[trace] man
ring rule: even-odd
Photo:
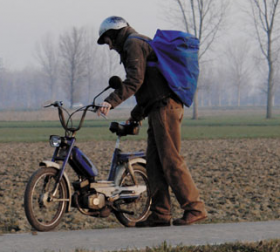
[[[180,156],[181,134],[180,130],[184,112],[183,105],[173,92],[169,89],[168,84],[156,67],[147,67],[147,61],[157,61],[156,56],[151,47],[144,41],[138,37],[149,39],[139,34],[121,17],[112,16],[104,20],[100,26],[98,44],[107,44],[111,50],[115,50],[119,53],[126,72],[126,78],[123,82],[122,88],[116,90],[109,95],[102,104],[104,106],[98,110],[98,115],[102,114],[107,115],[110,109],[114,108],[131,96],[135,94],[137,104],[131,112],[131,116],[128,121],[140,121],[148,116],[148,125],[147,164],[146,168],[151,189],[152,197],[151,213],[147,220],[136,223],[136,227],[144,227],[167,226],[171,226],[171,204],[169,190],[170,185],[180,205],[184,211],[183,217],[173,221],[173,225],[188,225],[200,220],[205,219],[207,215],[204,204],[199,198],[199,193],[182,156]]]

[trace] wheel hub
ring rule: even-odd
[[[46,208],[50,206],[52,202],[51,198],[50,197],[48,192],[41,194],[39,201],[40,208],[41,207],[46,207]]]

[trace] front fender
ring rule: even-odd
[[[58,169],[60,169],[60,165],[59,164],[52,161],[45,160],[39,163],[40,167],[52,167]]]
[[[63,174],[63,176],[65,180],[67,185],[67,189],[69,198],[69,203],[67,209],[68,213],[70,211],[71,207],[71,203],[72,199],[71,194],[72,196],[71,184],[67,174],[66,173],[65,171]],[[46,161],[46,160],[39,163],[40,167],[50,167],[54,168],[58,170],[60,170],[60,168],[61,168],[59,164],[52,161]]]

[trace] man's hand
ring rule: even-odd
[[[111,107],[112,107],[110,103],[103,101],[105,102],[103,102],[99,105],[101,106],[97,111],[97,115],[100,116],[102,114],[106,116],[107,116],[109,112]]]
[[[133,122],[137,122],[131,117],[130,118],[126,120],[126,124],[129,124]],[[140,126],[142,126],[142,121],[137,121]]]

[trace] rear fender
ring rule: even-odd
[[[136,163],[144,164],[145,167],[146,163],[146,160],[142,158],[132,158],[134,159],[129,159],[128,163],[127,168],[131,175],[133,181],[135,185],[138,185],[138,183],[135,177],[134,172],[132,165]]]
[[[69,198],[68,207],[67,206],[67,211],[68,213],[71,209],[71,204],[72,198],[71,196],[72,194],[70,181],[67,174],[64,172],[63,176],[66,182],[67,186],[67,190]],[[60,165],[52,161],[43,161],[39,163],[40,167],[51,167],[57,169],[55,170],[60,170]]]
[[[137,181],[135,179],[134,172],[132,166],[134,164],[138,163],[144,165],[142,166],[146,166],[146,160],[143,158],[131,158],[133,159],[129,159],[127,164],[123,164],[117,167],[117,169],[116,176],[114,181],[116,185],[119,185],[121,178],[124,172],[127,170],[130,172],[135,183],[137,186]]]
[[[129,159],[128,163],[130,164],[128,165],[132,165],[136,163],[144,164],[142,165],[146,166],[146,160],[143,158],[132,158],[134,159]]]

